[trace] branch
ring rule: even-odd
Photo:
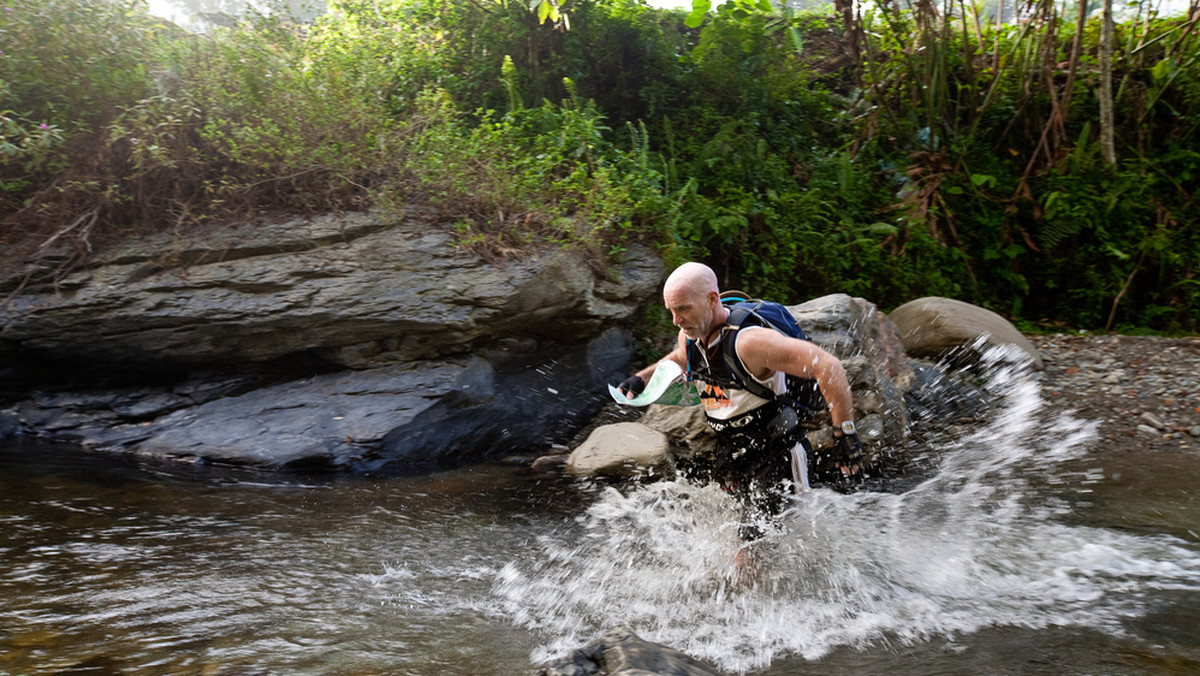
[[[98,216],[98,209],[94,208],[93,209],[80,215],[69,225],[65,228],[61,230],[37,247],[37,251],[42,251],[54,243],[57,239],[78,227],[86,220],[89,222],[82,229],[86,243],[86,234],[94,224]]]
[[[1134,277],[1146,255],[1146,250],[1143,248],[1136,263],[1121,289],[1115,298],[1113,302],[1105,328],[1106,332],[1110,330],[1113,323],[1117,307],[1120,301],[1130,286]]]

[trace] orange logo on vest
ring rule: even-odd
[[[709,384],[705,383],[699,393],[699,397],[705,410],[710,410],[729,407],[733,405],[732,401],[722,388]]]

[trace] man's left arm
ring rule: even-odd
[[[737,353],[749,372],[763,380],[774,371],[781,371],[797,377],[815,379],[829,408],[834,429],[834,445],[838,458],[837,463],[843,474],[848,477],[859,473],[862,469],[863,447],[856,433],[847,434],[843,432],[842,423],[855,421],[852,393],[844,368],[838,358],[811,342],[788,337],[772,330],[757,330],[738,333]]]
[[[815,380],[828,406],[835,429],[840,429],[841,423],[854,420],[853,400],[850,387],[844,368],[837,357],[811,342],[788,337],[770,329],[739,332],[737,346],[738,355],[750,373],[764,380],[773,371],[782,371],[791,375]]]

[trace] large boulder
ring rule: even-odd
[[[88,266],[57,282],[18,293],[0,308],[0,340],[23,355],[123,363],[164,368],[255,363],[307,353],[336,366],[360,368],[465,354],[515,336],[558,339],[594,333],[609,323],[627,323],[662,278],[662,263],[636,247],[623,263],[598,277],[580,254],[559,249],[531,252],[519,259],[496,263],[455,246],[452,236],[419,215],[393,221],[365,212],[200,231],[185,237],[152,236],[100,254]],[[12,271],[0,280],[0,290],[18,288],[28,271]]]
[[[913,372],[896,327],[873,303],[844,294],[831,294],[788,308],[812,341],[840,359],[847,373],[854,399],[856,421],[863,441],[875,448],[902,440],[906,432],[908,420],[904,396],[912,382]],[[817,449],[832,445],[832,430],[825,424],[809,437]],[[826,423],[827,416],[817,422]]]
[[[994,312],[962,301],[939,297],[925,297],[905,303],[887,315],[897,327],[905,349],[909,355],[919,358],[949,359],[962,363],[974,361],[981,347],[1009,345],[1014,346],[1029,357],[1033,368],[1040,371],[1044,366],[1038,350],[1010,322]]]
[[[0,430],[79,442],[87,446],[150,455],[272,467],[315,465],[403,471],[544,446],[567,437],[600,410],[605,383],[625,370],[633,350],[629,325],[657,290],[664,266],[648,250],[633,246],[622,260],[597,273],[583,254],[559,249],[532,251],[519,259],[497,262],[464,251],[423,213],[397,219],[351,214],[215,229],[183,236],[151,237],[100,253],[86,267],[54,283],[37,284],[37,266],[0,277],[0,291],[16,292],[0,310]],[[55,265],[53,254],[37,265]]]

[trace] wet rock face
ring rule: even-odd
[[[664,267],[650,252],[632,246],[626,258],[597,275],[578,253],[555,250],[496,264],[455,248],[450,236],[417,215],[391,222],[370,214],[352,214],[214,230],[183,240],[152,237],[106,253],[53,287],[25,289],[0,310],[0,398],[0,433],[33,434],[137,453],[265,466],[328,465],[375,469],[390,466],[413,467],[540,445],[572,431],[600,408],[605,382],[625,369],[633,347],[628,330],[640,308],[655,296]],[[17,288],[26,270],[0,279],[0,288]]]

